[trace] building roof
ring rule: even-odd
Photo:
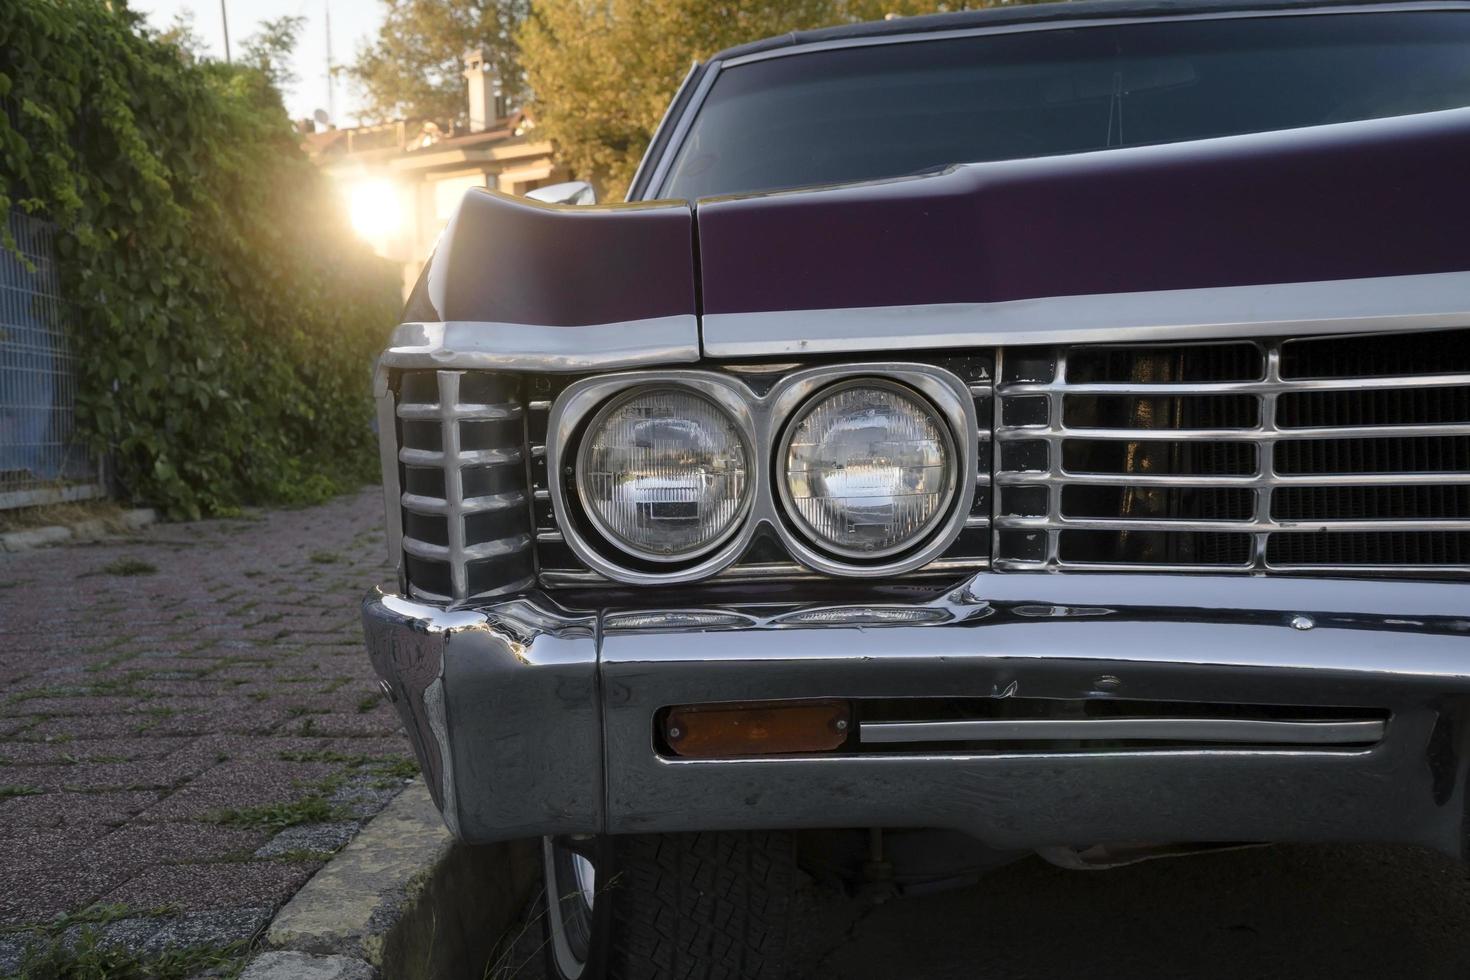
[[[518,110],[491,128],[479,132],[455,131],[444,132],[431,121],[415,119],[396,120],[384,123],[302,134],[302,145],[309,157],[321,164],[349,158],[381,160],[433,151],[472,151],[527,142],[525,132],[533,123],[526,111]]]

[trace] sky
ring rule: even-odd
[[[316,109],[328,109],[325,13],[330,5],[333,64],[350,63],[359,47],[373,39],[382,18],[383,5],[377,0],[224,0],[228,18],[231,52],[238,55],[241,41],[255,31],[261,21],[287,16],[303,16],[307,19],[298,43],[293,67],[300,80],[283,94],[292,119],[310,117]],[[200,36],[209,55],[223,60],[224,48],[220,0],[130,0],[129,7],[146,15],[153,28],[166,29],[178,13],[192,12],[195,32]],[[339,125],[354,125],[360,102],[350,81],[339,77],[336,87],[337,121]]]

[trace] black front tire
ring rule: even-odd
[[[784,976],[788,928],[795,878],[794,836],[786,832],[725,832],[611,837],[583,843],[549,840],[546,846],[546,946],[548,975],[556,980],[779,980]],[[586,910],[574,875],[567,876],[572,848],[592,862],[596,870],[591,908]],[[566,954],[580,948],[585,953],[580,962]],[[588,931],[579,947],[579,931],[585,923]]]

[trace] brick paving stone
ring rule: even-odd
[[[307,824],[286,828],[254,852],[256,858],[272,858],[299,852],[328,853],[336,851],[354,836],[360,825],[354,821],[343,822]]]
[[[136,913],[103,927],[133,946],[221,944],[251,937],[320,864],[288,857],[338,847],[396,791],[378,772],[335,759],[410,757],[393,711],[370,700],[377,686],[361,644],[358,605],[365,588],[390,577],[381,532],[381,495],[375,488],[313,508],[253,512],[239,519],[155,525],[127,539],[0,556],[0,850],[0,924],[35,928],[96,902],[123,903]],[[334,792],[351,820],[295,826],[280,833],[249,821],[263,804],[290,805],[322,791]],[[156,571],[131,577],[103,571],[122,557],[146,563]],[[0,945],[0,974],[19,953],[8,940]],[[220,825],[221,810],[247,822]],[[177,910],[161,919],[149,911],[162,905]]]
[[[161,794],[153,791],[139,791],[80,793],[64,792],[45,792],[0,800],[0,825],[12,824],[43,827],[60,827],[76,825],[121,824],[157,802]],[[11,786],[26,787],[24,767],[7,767],[5,777]]]
[[[225,827],[208,824],[178,822],[159,825],[128,824],[87,844],[78,855],[81,861],[115,865],[129,865],[140,870],[152,865],[194,861],[219,861],[249,855],[268,838],[268,831],[256,828]]]
[[[320,866],[320,862],[293,862],[260,860],[245,862],[153,866],[102,896],[104,903],[144,909],[165,906],[191,911],[256,907],[276,908],[297,891]]]

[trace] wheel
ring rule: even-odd
[[[782,977],[795,867],[794,836],[783,832],[715,833],[610,837],[583,841],[544,837],[543,857],[546,897],[546,952],[548,975],[555,980],[778,980]]]

